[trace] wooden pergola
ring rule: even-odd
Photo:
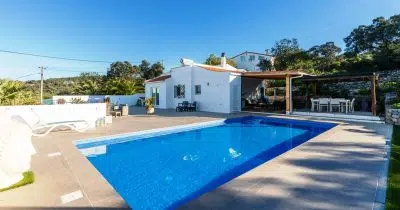
[[[245,72],[240,75],[243,77],[260,79],[277,80],[285,80],[286,82],[286,90],[285,95],[286,109],[285,107],[286,114],[290,114],[292,111],[292,95],[291,91],[292,87],[292,79],[301,77],[306,76],[310,76],[312,75],[306,73],[299,70],[294,70],[292,71],[275,71],[255,72]]]
[[[343,74],[339,74],[320,76],[315,76],[307,75],[303,77],[298,79],[299,80],[303,82],[310,83],[313,85],[313,94],[315,97],[318,83],[330,83],[345,82],[366,81],[370,81],[371,83],[371,100],[372,98],[371,110],[374,116],[378,115],[377,114],[376,100],[377,96],[376,91],[377,91],[377,87],[378,75],[374,73],[365,73],[351,74],[349,73],[345,74],[341,73]]]

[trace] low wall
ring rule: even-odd
[[[388,123],[396,125],[400,125],[400,109],[395,109],[387,108],[386,111],[386,123]]]
[[[54,96],[52,97],[53,103],[53,104],[57,104],[57,100],[63,98],[66,102],[67,103],[71,103],[72,99],[77,98],[81,99],[82,101],[86,101],[89,103],[102,103],[106,97],[110,98],[111,103],[116,104],[128,104],[128,106],[136,105],[137,101],[140,97],[145,97],[144,93],[140,94],[130,95],[62,95]]]
[[[106,117],[106,103],[96,103],[94,104],[77,104],[43,105],[37,105],[15,106],[0,106],[0,114],[2,110],[3,111],[10,116],[17,115],[21,116],[27,123],[31,126],[35,124],[39,121],[46,123],[58,122],[65,121],[72,121],[81,120],[90,121],[94,128],[97,119]]]

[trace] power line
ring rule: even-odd
[[[36,72],[38,73],[34,73],[21,76],[16,78],[17,79],[18,79],[30,76],[40,74],[40,72]]]
[[[90,71],[80,70],[82,71],[78,70],[73,70],[57,69],[47,69],[47,71],[55,71],[64,72],[68,72],[83,73],[94,73],[105,74],[108,72],[100,71]]]
[[[20,52],[4,50],[0,49],[0,52],[15,54],[30,56],[39,57],[55,59],[64,60],[76,61],[83,62],[103,63],[113,63],[109,61],[91,60],[82,59],[70,58],[63,57],[51,56],[35,54]]]
[[[29,53],[13,51],[6,50],[0,49],[0,52],[14,54],[29,56],[40,57],[54,59],[64,60],[75,61],[83,62],[100,63],[105,63],[109,64],[114,63],[110,61],[98,60],[90,60],[84,59],[72,58],[53,56],[44,55]],[[138,64],[142,62],[140,61],[131,61],[131,63],[135,63]],[[159,61],[152,61],[146,60],[149,62],[161,62]]]

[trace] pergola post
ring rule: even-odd
[[[317,84],[318,83],[314,82],[312,84],[312,90],[313,96],[315,99],[317,92]]]
[[[376,89],[377,78],[375,74],[371,77],[371,100],[372,98],[371,109],[372,113],[375,117],[377,114],[377,110],[376,112],[377,107],[376,102],[376,91],[377,87]]]
[[[286,75],[286,86],[285,91],[286,89],[285,93],[286,92],[285,96],[286,106],[286,114],[290,114],[291,100],[290,94],[291,90],[290,77],[289,75]]]

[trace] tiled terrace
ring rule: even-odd
[[[292,150],[240,176],[212,191],[185,205],[181,209],[349,209],[371,209],[375,200],[377,181],[383,166],[383,160],[385,140],[390,137],[391,126],[379,124],[361,123],[349,123],[341,122],[338,126]],[[198,112],[194,113],[178,113],[158,110],[157,114],[152,116],[144,115],[141,109],[133,109],[130,116],[115,119],[112,125],[83,133],[69,132],[55,132],[43,138],[34,138],[33,141],[38,153],[33,156],[32,169],[36,175],[36,183],[9,191],[0,193],[0,208],[23,208],[30,209],[35,208],[58,209],[63,208],[80,209],[124,208],[128,207],[123,200],[72,143],[73,140],[145,130],[193,123],[249,114],[228,115]],[[79,190],[83,193],[83,197],[63,204],[60,196]],[[51,153],[58,154],[62,154],[49,157]]]

